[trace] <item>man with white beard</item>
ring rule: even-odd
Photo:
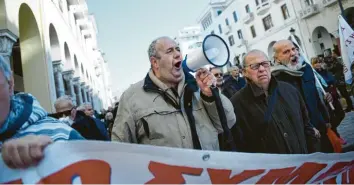
[[[294,44],[289,40],[281,40],[274,44],[273,48],[274,52],[275,66],[271,69],[272,73],[278,80],[290,83],[291,84],[298,89],[304,100],[310,116],[311,124],[320,131],[321,135],[321,140],[317,147],[310,149],[309,148],[310,152],[327,152],[325,153],[333,152],[332,146],[327,136],[326,130],[332,126],[329,122],[329,114],[325,106],[322,102],[316,88],[316,82],[314,74],[312,67],[303,60]],[[328,94],[323,97],[327,103],[332,101],[332,97]],[[307,146],[314,146],[312,143]],[[314,137],[313,142],[317,142]]]

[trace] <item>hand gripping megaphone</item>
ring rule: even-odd
[[[230,53],[229,49],[225,41],[219,36],[212,34],[210,34],[205,37],[203,41],[202,46],[196,49],[187,55],[184,60],[182,64],[182,68],[183,67],[185,71],[191,72],[195,72],[199,69],[206,65],[212,65],[216,67],[222,67],[226,65],[229,61]]]

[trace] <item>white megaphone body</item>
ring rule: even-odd
[[[182,64],[183,67],[185,71],[190,72],[196,72],[196,71],[204,66],[208,65],[212,65],[216,67],[222,67],[226,65],[229,61],[230,53],[229,49],[225,41],[219,36],[212,34],[211,35],[207,35],[204,39],[201,47],[197,48],[186,56]]]

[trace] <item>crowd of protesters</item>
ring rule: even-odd
[[[70,97],[64,96],[57,99],[54,105],[56,112],[49,114],[42,108],[36,98],[26,93],[13,94],[14,81],[9,65],[0,56],[0,137],[2,158],[10,168],[25,168],[38,163],[43,157],[43,148],[53,142],[64,140],[99,140],[109,142],[121,142],[190,149],[258,153],[291,154],[306,154],[318,152],[330,153],[334,152],[332,145],[326,133],[328,129],[333,129],[339,138],[340,136],[336,129],[343,119],[346,111],[352,111],[352,103],[344,83],[343,66],[336,56],[317,57],[311,60],[312,66],[304,61],[294,43],[288,40],[281,40],[274,44],[274,59],[269,58],[264,52],[257,50],[249,51],[244,57],[241,65],[230,67],[228,73],[223,73],[221,68],[199,69],[194,76],[183,70],[182,63],[183,58],[179,46],[172,38],[161,37],[154,40],[147,49],[151,67],[145,78],[130,87],[123,93],[119,102],[98,114],[89,102],[75,107]],[[315,79],[320,77],[325,93],[320,91]],[[344,111],[340,101],[341,96],[348,102]]]

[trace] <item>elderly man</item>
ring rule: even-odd
[[[65,95],[59,98],[55,101],[54,106],[56,110],[56,113],[49,115],[60,120],[61,121],[62,121],[70,126],[73,124],[75,118],[76,112],[76,110],[72,101],[71,97]]]
[[[63,140],[83,139],[80,134],[73,129],[61,122],[53,118],[47,117],[47,112],[41,107],[36,99],[29,94],[21,93],[13,95],[13,91],[14,83],[11,70],[9,65],[0,55],[0,145],[2,157],[5,163],[12,168],[25,168],[37,164],[43,157],[43,151],[46,146],[52,142]]]
[[[321,141],[320,145],[322,152],[332,152],[333,150],[327,136],[326,131],[326,127],[330,127],[329,118],[329,114],[325,106],[322,102],[317,91],[315,78],[313,70],[309,64],[300,59],[299,53],[295,46],[291,41],[287,40],[281,40],[274,44],[273,48],[274,50],[274,57],[276,64],[272,70],[272,74],[276,76],[278,80],[290,83],[297,89],[298,89],[304,101],[309,112],[309,116],[312,124],[314,126],[320,131],[321,135]],[[331,94],[326,94],[325,98],[327,102],[332,102]]]
[[[216,80],[216,88],[217,86],[220,91],[222,90],[223,82],[223,74],[220,68],[218,67],[211,67],[210,70],[211,73],[215,76]]]
[[[226,80],[224,86],[223,93],[226,97],[231,98],[234,94],[245,86],[246,82],[244,78],[240,77],[240,70],[238,66],[234,66],[229,69],[231,75],[232,76],[227,79]]]
[[[215,98],[212,94],[210,86],[215,83],[215,77],[206,69],[201,69],[197,71],[195,80],[189,73],[184,73],[182,66],[182,56],[179,48],[177,44],[173,39],[166,37],[162,37],[153,41],[150,45],[148,51],[151,67],[151,69],[143,80],[133,85],[127,90],[123,94],[120,100],[118,111],[112,132],[112,140],[133,143],[182,148],[214,150],[219,150],[218,134],[223,132],[222,126],[216,109]],[[233,126],[236,120],[231,103],[227,98],[221,95],[222,102],[229,127]]]
[[[236,124],[241,134],[237,141],[238,149],[243,152],[268,153],[291,154],[308,154],[307,141],[308,137],[315,137],[316,133],[318,134],[309,121],[307,110],[299,92],[289,84],[277,80],[271,76],[270,67],[270,62],[267,56],[261,51],[257,50],[253,50],[245,55],[243,63],[244,67],[243,71],[247,81],[247,85],[233,96],[231,100],[235,109],[237,120]]]
[[[79,111],[83,111],[87,116],[94,117],[94,111],[92,106],[91,103],[84,103],[80,105],[77,109]]]

